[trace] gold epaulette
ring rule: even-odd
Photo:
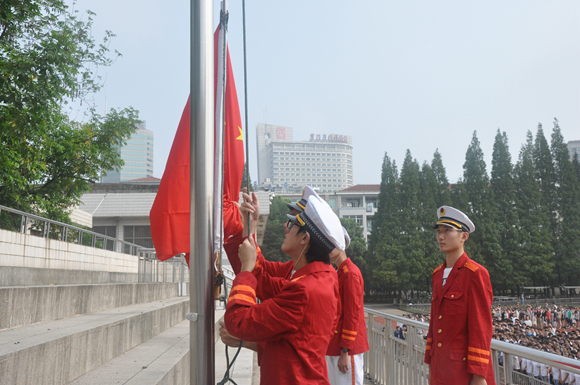
[[[464,266],[470,270],[474,272],[478,270],[479,266],[478,266],[470,261],[467,261]]]
[[[438,271],[443,267],[443,264],[440,265],[436,268],[435,269],[432,274],[434,274]]]

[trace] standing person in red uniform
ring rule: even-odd
[[[362,385],[364,380],[363,353],[369,350],[364,310],[364,282],[360,270],[347,256],[343,250],[333,262],[338,268],[338,278],[341,303],[341,313],[335,333],[326,352],[329,380],[332,385]],[[347,232],[343,227],[346,242],[345,249],[350,245],[350,238]]]
[[[293,268],[289,278],[276,276],[273,270],[261,278],[252,273],[256,267],[261,268],[253,236],[246,239],[239,247],[240,271],[233,283],[224,319],[227,331],[233,336],[245,341],[258,342],[261,347],[261,384],[329,384],[324,355],[335,328],[338,308],[338,284],[336,274],[330,264],[330,253],[335,249],[344,250],[344,237],[339,220],[327,203],[312,195],[308,200],[306,208],[302,213],[292,216],[285,226],[285,239],[281,249],[292,258]],[[267,298],[261,304],[256,304],[256,295],[261,289]],[[284,264],[276,265],[284,269]]]
[[[488,271],[481,265],[471,260],[464,251],[464,244],[475,229],[475,225],[463,212],[448,206],[443,206],[438,209],[438,220],[434,227],[437,229],[437,240],[441,251],[446,254],[445,262],[434,270],[432,278],[433,292],[430,321],[425,358],[425,363],[430,364],[430,385],[496,385],[490,349],[492,334],[492,324],[491,307],[493,295]]]

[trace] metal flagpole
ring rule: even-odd
[[[214,330],[214,273],[212,264],[213,246],[212,232],[214,148],[214,83],[213,6],[213,0],[191,0],[191,57],[190,148],[190,279],[190,312],[186,317],[191,321],[190,328],[190,385],[213,385],[215,381],[214,346],[213,342]]]

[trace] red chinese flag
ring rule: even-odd
[[[159,260],[166,260],[180,253],[186,253],[186,259],[189,265],[190,207],[190,101],[188,97],[174,140],[153,206],[150,212],[151,232],[153,243]],[[243,176],[244,158],[244,151],[241,118],[230,58],[228,49],[227,56],[227,67],[225,101],[224,164],[223,184],[224,188],[223,193],[224,201],[223,220],[226,237],[241,227],[241,223],[237,206],[231,201],[237,201]],[[217,69],[218,55],[221,51],[217,46],[219,26],[215,34],[215,53],[214,62]],[[222,143],[215,143],[216,147]],[[213,86],[217,84],[216,78]],[[219,221],[220,217],[213,220]]]
[[[242,182],[244,165],[244,144],[241,118],[234,78],[228,48],[227,53],[226,88],[225,93],[225,119],[224,142],[224,162],[223,185],[223,217],[224,235],[225,239],[237,232],[242,226],[237,206],[233,203],[238,201]],[[215,52],[219,52],[223,51],[218,47],[218,39],[216,32],[214,44]],[[217,67],[214,73],[218,74]],[[219,220],[219,218],[214,218],[214,221]],[[221,202],[214,202],[218,204]]]
[[[186,259],[189,265],[190,193],[190,100],[189,97],[183,112],[166,165],[155,200],[150,212],[151,235],[158,259],[163,261],[181,253],[186,253]]]

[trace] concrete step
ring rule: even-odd
[[[0,314],[9,316],[0,316],[0,330],[66,318],[78,315],[92,313],[125,306],[176,297],[178,296],[178,283],[115,283],[117,284],[63,285],[0,287]]]
[[[139,385],[184,385],[189,384],[189,333],[190,321],[185,320],[143,343],[122,354],[71,382],[70,385],[91,385],[114,384]]]
[[[134,283],[138,282],[138,272],[130,273],[83,270],[48,268],[41,267],[37,268],[29,267],[7,266],[0,265],[0,286],[29,286],[59,284],[85,284],[114,283]]]
[[[141,385],[188,385],[190,377],[189,321],[184,321],[139,345],[71,382],[69,385],[91,385],[114,384]],[[255,357],[255,353],[243,348],[229,373],[238,385],[250,385],[259,383],[259,371]],[[215,377],[216,383],[223,378],[226,368],[225,345],[219,340],[218,321],[216,321],[215,330]],[[221,319],[224,313],[223,309],[215,311],[215,320]],[[230,361],[235,354],[236,349],[229,348]]]
[[[0,385],[29,384],[65,384],[72,381],[182,321],[189,306],[189,297],[180,297],[127,306],[85,315],[0,331]]]

